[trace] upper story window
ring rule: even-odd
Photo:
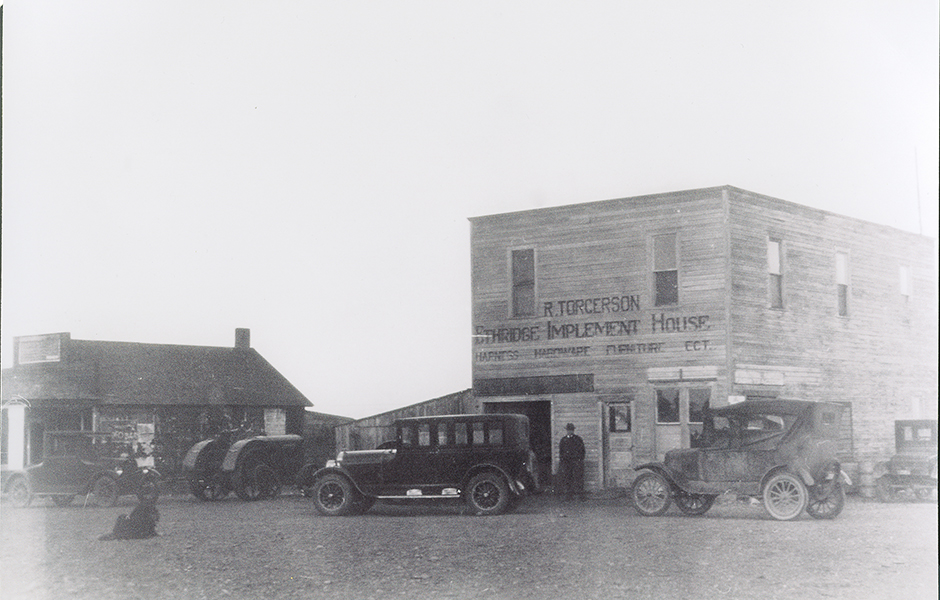
[[[511,257],[512,297],[512,317],[518,317],[535,316],[535,265],[533,249],[512,250]]]
[[[839,316],[848,316],[849,307],[848,306],[849,285],[848,262],[848,257],[846,253],[840,252],[836,252],[836,278],[837,290],[838,312]]]
[[[678,267],[677,234],[672,233],[653,236],[654,306],[678,304]]]
[[[907,301],[912,296],[912,284],[910,267],[903,265],[899,267],[899,288],[901,296]]]
[[[782,265],[781,240],[769,239],[767,247],[767,256],[769,283],[769,299],[771,308],[783,308],[782,269]]]

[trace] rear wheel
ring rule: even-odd
[[[350,513],[353,509],[354,491],[349,481],[343,476],[336,474],[327,474],[316,481],[312,487],[314,501],[318,511],[327,516],[340,516]]]
[[[692,494],[681,491],[676,494],[674,499],[676,504],[683,513],[687,515],[694,516],[705,514],[711,507],[716,499],[716,495],[704,494]]]
[[[671,502],[671,491],[669,482],[661,475],[652,471],[646,471],[638,475],[631,487],[631,500],[638,513],[644,516],[660,516],[668,510]]]
[[[21,476],[13,480],[10,484],[9,490],[14,506],[18,508],[22,508],[27,506],[31,503],[32,497],[28,484],[25,478]]]
[[[118,498],[117,483],[113,477],[106,475],[101,475],[93,484],[89,493],[91,503],[100,507],[109,507],[114,506]]]
[[[495,515],[505,512],[508,507],[510,499],[510,491],[508,486],[500,475],[490,472],[485,472],[474,476],[470,481],[467,491],[466,500],[471,509],[478,515]]]
[[[797,518],[808,504],[808,492],[802,481],[796,476],[788,472],[780,472],[770,478],[764,489],[763,496],[765,508],[772,517],[778,520],[792,520]]]
[[[812,517],[818,519],[834,519],[843,511],[845,499],[843,489],[840,483],[835,483],[832,489],[826,498],[818,500],[816,499],[810,499],[806,507],[807,513]]]
[[[74,498],[74,495],[55,495],[51,497],[56,506],[63,507],[70,505]]]

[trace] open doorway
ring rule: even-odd
[[[520,414],[528,417],[530,424],[530,445],[537,458],[539,480],[543,487],[550,484],[552,480],[552,451],[551,402],[547,400],[539,400],[535,401],[509,402],[483,402],[483,412],[487,414],[501,413],[506,414]]]

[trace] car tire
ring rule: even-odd
[[[807,513],[812,517],[816,519],[834,519],[841,513],[844,507],[845,499],[844,491],[841,484],[835,483],[833,488],[829,494],[825,499],[818,500],[810,498],[807,504],[806,509]]]
[[[704,494],[693,494],[681,491],[675,494],[674,500],[678,508],[685,514],[691,516],[697,516],[705,514],[711,507],[716,499],[716,495]]]
[[[797,475],[783,471],[774,475],[767,481],[763,491],[763,498],[765,509],[774,519],[785,521],[796,519],[806,507],[808,502],[808,492],[806,487]]]
[[[644,471],[638,475],[631,486],[630,497],[636,511],[643,516],[662,516],[668,509],[672,499],[672,492],[670,483],[661,474],[651,471]]]
[[[113,477],[106,475],[102,475],[95,480],[89,492],[91,504],[101,507],[111,507],[115,505],[118,497],[117,482]]]
[[[510,501],[510,490],[503,477],[496,473],[490,472],[484,472],[473,477],[468,484],[466,495],[466,500],[471,510],[478,515],[497,515],[506,511]]]
[[[70,505],[74,499],[74,495],[53,495],[52,499],[55,505],[59,507],[65,507]]]
[[[29,505],[32,500],[32,495],[28,483],[24,477],[20,476],[12,480],[9,485],[8,490],[14,506],[18,508],[23,508]]]
[[[312,496],[317,510],[325,516],[342,516],[352,512],[355,493],[351,484],[344,476],[332,473],[325,475],[317,480],[312,487],[313,492]]]

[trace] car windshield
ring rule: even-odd
[[[761,413],[747,413],[713,417],[709,426],[708,419],[703,436],[708,437],[708,446],[723,448],[744,446],[761,442],[781,435],[791,427],[796,419],[796,415]]]

